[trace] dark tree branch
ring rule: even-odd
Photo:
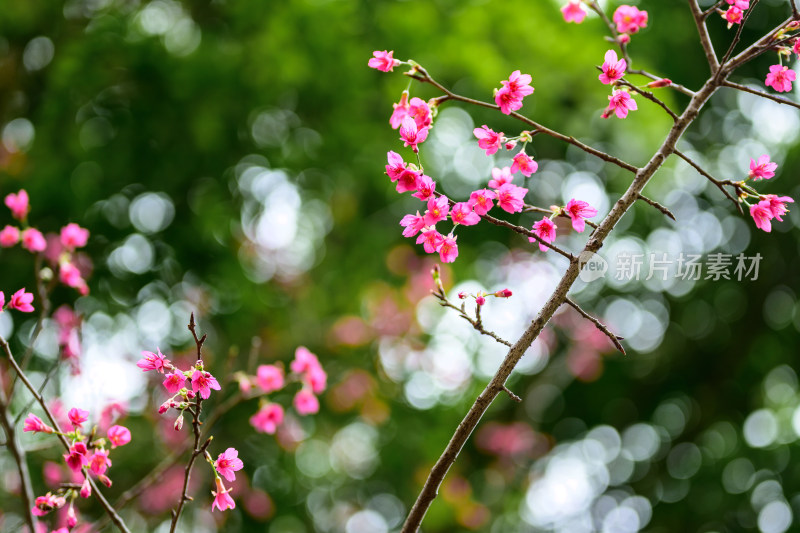
[[[738,26],[736,33],[724,56],[720,63],[724,67],[736,46],[740,41],[743,30],[746,23],[759,1],[760,0],[754,0],[750,7],[745,13],[742,21]]]
[[[737,83],[726,81],[723,86],[752,94],[774,101],[778,103],[788,105],[800,109],[800,104],[789,99],[751,88]]]
[[[34,497],[30,474],[28,469],[25,450],[19,444],[16,433],[16,423],[11,420],[11,414],[9,408],[9,397],[6,396],[6,392],[1,382],[0,384],[0,426],[2,426],[6,437],[5,443],[12,456],[17,468],[20,480],[21,488],[20,492],[21,502],[24,509],[23,515],[31,532],[37,532],[37,521],[32,512],[34,501]]]
[[[702,46],[704,51],[712,74],[716,74],[720,66],[715,53],[713,45],[710,38],[706,24],[707,15],[702,12],[698,4],[698,0],[688,0],[689,6],[693,16],[698,32]]]
[[[693,167],[699,173],[715,185],[727,198],[733,202],[741,214],[743,214],[743,210],[740,202],[725,189],[723,182],[713,177],[695,162],[676,148],[672,152],[681,158]]]
[[[608,337],[617,350],[626,356],[626,352],[619,341],[625,338],[612,333],[609,329],[596,318],[590,315],[586,312],[575,302],[568,297],[563,301],[574,309],[582,316],[593,323],[596,327],[599,330]]]

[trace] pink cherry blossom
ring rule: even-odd
[[[500,88],[495,95],[495,101],[502,113],[508,115],[512,112],[521,109],[522,105],[522,98],[506,88]]]
[[[478,146],[485,151],[487,156],[494,154],[500,149],[504,141],[503,132],[498,133],[484,125],[480,128],[474,128],[473,133],[478,140]]]
[[[302,416],[318,413],[319,409],[319,402],[316,396],[309,390],[304,388],[298,391],[293,400],[293,404],[297,412]]]
[[[299,346],[295,352],[295,357],[290,366],[291,371],[298,374],[305,373],[311,370],[312,368],[321,366],[317,357],[317,356],[311,352],[304,346]]]
[[[420,174],[409,169],[406,169],[402,171],[397,180],[396,187],[396,192],[401,193],[411,191],[416,191],[418,187],[420,178]]]
[[[5,204],[11,211],[13,217],[19,220],[24,220],[30,210],[28,194],[23,188],[17,193],[10,193],[5,198]]]
[[[75,472],[80,472],[83,466],[89,465],[88,450],[86,444],[79,440],[70,446],[69,453],[63,455],[64,458],[69,468]]]
[[[433,226],[438,222],[446,219],[449,212],[449,203],[447,197],[441,196],[438,198],[429,198],[427,205],[427,209],[424,216],[425,225],[429,226]]]
[[[320,394],[325,390],[327,382],[327,374],[319,364],[311,368],[305,373],[304,380],[311,388],[315,394]]]
[[[794,53],[799,55],[800,57],[800,38],[798,38],[794,40],[793,48],[792,49]]]
[[[71,423],[74,428],[81,428],[82,424],[88,420],[89,411],[77,408],[73,408],[69,410],[67,415]]]
[[[538,170],[538,164],[529,156],[524,151],[520,151],[514,156],[512,165],[510,169],[511,173],[521,172],[524,176],[529,177]]]
[[[76,289],[83,294],[88,294],[88,287],[85,280],[84,280],[80,271],[75,265],[68,261],[62,261],[59,265],[59,281],[65,285]]]
[[[412,196],[421,200],[422,201],[426,201],[433,196],[436,186],[435,180],[426,175],[423,174],[418,177],[416,184],[417,190]]]
[[[235,502],[229,493],[232,489],[230,488],[226,489],[223,484],[221,479],[218,477],[215,479],[217,491],[212,491],[212,493],[215,497],[211,507],[212,513],[216,509],[223,511],[229,509],[233,509],[236,507]]]
[[[390,118],[390,126],[394,129],[398,129],[400,126],[403,118],[409,116],[408,91],[403,91],[400,101],[392,106],[394,110]]]
[[[555,241],[556,235],[556,228],[554,222],[545,216],[533,225],[533,232],[543,241],[547,243],[551,243]],[[549,248],[539,241],[539,247],[541,251],[546,252]],[[529,237],[529,242],[538,242],[535,238]]]
[[[412,237],[418,233],[425,226],[424,217],[420,216],[419,211],[417,211],[416,215],[405,215],[399,224],[405,228],[401,234],[405,237]]]
[[[82,483],[81,488],[79,494],[81,498],[89,498],[91,495],[91,485],[87,476]]]
[[[619,33],[629,34],[638,32],[642,28],[646,27],[648,18],[647,11],[640,11],[636,6],[622,5],[615,10],[612,18],[615,24]]]
[[[749,9],[750,5],[750,0],[726,0],[728,4],[732,5],[742,10],[744,10]]]
[[[406,147],[410,146],[415,153],[419,151],[418,145],[426,140],[429,128],[427,127],[419,128],[414,120],[410,117],[406,117],[401,121],[401,125],[399,129],[400,137]]]
[[[278,426],[283,422],[284,414],[283,408],[279,404],[269,403],[261,407],[258,412],[249,419],[250,423],[254,428],[258,432],[270,434],[274,434]]]
[[[627,67],[627,63],[625,59],[620,59],[618,60],[616,52],[609,50],[605,53],[604,62],[601,67],[602,72],[599,76],[599,80],[604,84],[611,84],[622,78],[624,75]]]
[[[520,187],[510,183],[506,183],[497,190],[497,198],[498,206],[509,213],[521,212],[523,208],[524,204],[523,200],[528,191],[528,189]]]
[[[5,247],[10,247],[15,245],[19,242],[20,238],[20,230],[14,226],[6,225],[0,232],[0,246]]]
[[[733,24],[740,24],[743,19],[743,11],[737,7],[731,6],[721,15],[728,23],[728,28],[732,27]]]
[[[387,175],[389,176],[392,182],[397,181],[405,170],[407,165],[399,154],[393,151],[388,151],[387,156],[388,164],[385,166]]]
[[[146,351],[141,351],[144,358],[139,360],[135,365],[144,371],[156,370],[157,372],[164,373],[165,369],[173,368],[171,362],[161,353],[159,348],[157,348],[157,353]]]
[[[66,249],[71,250],[78,248],[84,247],[87,243],[89,235],[89,231],[74,223],[70,223],[61,229],[60,234],[60,240],[62,244]]]
[[[440,260],[444,263],[450,263],[454,262],[458,255],[458,249],[455,237],[451,233],[444,238],[439,248]]]
[[[770,162],[770,156],[765,154],[759,157],[757,162],[751,158],[750,165],[750,171],[748,176],[756,180],[763,179],[769,179],[775,175],[775,171],[778,166],[776,162]]]
[[[504,184],[513,181],[513,176],[511,172],[510,167],[503,167],[502,169],[498,168],[493,168],[491,172],[492,178],[488,183],[489,187],[493,189],[497,189]]]
[[[444,237],[434,229],[423,230],[418,237],[416,241],[417,244],[423,244],[423,247],[426,253],[435,253],[444,241]]]
[[[33,300],[33,294],[25,292],[24,287],[15,292],[11,297],[8,304],[9,309],[15,309],[21,312],[34,312],[34,307],[30,304]]]
[[[501,298],[510,298],[513,294],[511,290],[506,288],[505,288],[494,293],[495,296]]]
[[[48,492],[45,496],[40,496],[35,499],[34,506],[31,511],[35,516],[44,516],[51,511],[59,508],[66,504],[66,498],[55,496]]]
[[[757,204],[750,206],[750,213],[755,222],[756,226],[766,232],[771,232],[771,220],[774,216],[772,209],[770,200],[762,200]]]
[[[472,207],[466,202],[460,202],[453,205],[450,215],[451,219],[454,224],[459,224],[467,226],[475,225],[481,220],[479,215],[473,211]]]
[[[479,306],[483,306],[485,303],[485,297],[481,294],[479,293],[476,297],[476,304]]]
[[[90,470],[97,476],[105,474],[107,468],[111,466],[111,460],[108,458],[109,452],[103,449],[97,449],[94,453],[90,461]]]
[[[587,202],[574,199],[572,199],[566,204],[565,211],[572,221],[573,229],[578,232],[583,232],[585,228],[585,221],[584,219],[593,217],[597,215],[597,210],[590,206]]]
[[[217,390],[221,390],[219,383],[209,372],[196,369],[193,373],[191,378],[192,384],[192,392],[199,392],[202,399],[209,399],[211,389]]]
[[[36,432],[53,433],[54,429],[45,424],[40,418],[30,412],[24,422],[23,431],[26,432]]]
[[[587,14],[583,8],[580,0],[570,0],[568,4],[564,5],[561,9],[562,15],[566,23],[573,22],[577,24],[582,23]]]
[[[108,429],[107,434],[108,438],[111,443],[112,448],[125,445],[131,441],[131,433],[129,429],[120,425],[114,425]]]
[[[182,371],[177,370],[172,373],[166,375],[162,383],[167,390],[171,394],[175,394],[185,386],[186,378]]]
[[[261,365],[257,367],[256,384],[262,389],[264,393],[270,393],[280,390],[284,385],[284,374],[282,369],[274,365]]]
[[[72,503],[71,502],[67,512],[67,527],[60,528],[53,533],[69,533],[69,530],[75,527],[78,523],[78,519],[76,514]]]
[[[428,103],[421,99],[414,96],[409,103],[409,114],[414,120],[419,130],[431,126],[432,122],[432,113]]]
[[[391,72],[394,68],[402,63],[398,60],[393,58],[393,51],[388,52],[384,50],[385,51],[374,51],[373,54],[374,57],[369,59],[368,66],[384,72]]]
[[[609,105],[602,115],[603,118],[607,118],[614,112],[618,118],[623,119],[627,117],[629,110],[637,110],[638,108],[636,102],[631,97],[627,91],[622,90],[618,90],[613,92],[612,96],[609,96]]]
[[[228,448],[221,454],[218,457],[214,464],[214,466],[218,473],[224,477],[227,481],[232,482],[236,479],[235,472],[243,468],[243,462],[238,457],[238,451],[234,448]]]
[[[770,194],[765,196],[766,200],[769,201],[770,209],[774,218],[782,222],[783,220],[781,217],[789,211],[785,204],[788,203],[794,203],[794,201],[791,197],[785,196],[780,196]]]
[[[47,246],[47,243],[44,237],[40,231],[34,228],[28,228],[23,230],[21,235],[22,245],[24,248],[33,253],[41,252],[45,250]]]
[[[772,87],[775,90],[779,92],[788,92],[792,90],[792,83],[796,78],[796,72],[786,66],[776,65],[769,66],[770,73],[766,77],[765,84]]]
[[[522,97],[532,94],[534,92],[534,88],[530,84],[533,78],[528,74],[521,74],[519,70],[516,70],[510,75],[508,80],[501,81],[502,86],[508,89],[512,92]]]
[[[472,192],[468,201],[468,204],[473,208],[474,212],[480,216],[486,215],[489,210],[494,206],[493,201],[496,197],[496,195],[493,191],[485,189],[481,189]]]

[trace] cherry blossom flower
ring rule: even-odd
[[[79,494],[81,498],[89,498],[92,492],[91,487],[88,476],[87,476],[82,483],[81,488]]]
[[[743,19],[743,11],[737,7],[732,6],[727,9],[723,14],[722,12],[722,16],[728,23],[728,28],[730,28],[735,24],[740,24]]]
[[[450,263],[454,262],[458,255],[458,249],[455,237],[451,234],[450,234],[444,238],[438,250],[440,256],[440,260],[444,263]]]
[[[87,243],[89,235],[89,231],[74,223],[70,223],[61,229],[60,234],[60,240],[62,245],[69,250],[73,250],[76,248],[84,247]]]
[[[54,429],[44,423],[40,418],[30,412],[24,422],[23,431],[26,432],[36,432],[53,433]]]
[[[164,380],[162,383],[167,390],[171,394],[175,394],[185,386],[185,382],[186,378],[182,371],[177,371],[166,375]]]
[[[529,177],[538,170],[538,164],[529,156],[524,151],[520,151],[514,156],[512,165],[510,169],[511,173],[521,172],[524,176]]]
[[[591,218],[597,215],[597,210],[590,206],[587,202],[575,199],[571,199],[567,204],[564,211],[569,216],[572,221],[573,229],[579,233],[585,231],[585,218]]]
[[[30,304],[33,300],[33,294],[25,292],[24,287],[15,292],[11,297],[8,304],[9,309],[15,309],[21,312],[34,312],[34,307]]]
[[[192,392],[199,392],[202,399],[209,399],[211,389],[217,390],[221,390],[219,383],[209,372],[196,369],[193,373],[191,378],[192,384]]]
[[[522,98],[533,93],[534,89],[530,84],[532,79],[530,75],[526,74],[520,74],[520,70],[516,70],[510,75],[508,80],[501,81],[503,87],[496,91],[495,98],[496,103],[504,114],[508,114],[521,108],[522,106]]]
[[[480,222],[480,216],[476,213],[474,213],[472,207],[466,202],[460,202],[453,205],[450,216],[453,223],[468,226],[474,225]]]
[[[503,167],[502,169],[498,168],[493,168],[491,172],[492,178],[488,183],[489,187],[493,189],[497,189],[504,184],[513,181],[513,176],[510,167]]]
[[[107,468],[111,466],[111,460],[108,458],[109,452],[103,449],[99,449],[94,452],[89,464],[91,471],[97,476],[105,474]]]
[[[770,200],[762,200],[757,204],[750,206],[750,213],[757,227],[766,232],[771,232],[771,220],[774,216],[772,209]]]
[[[284,377],[283,370],[277,366],[273,365],[259,365],[257,369],[256,382],[259,387],[266,393],[270,393],[281,389],[284,385]]]
[[[403,119],[409,115],[408,91],[403,91],[399,102],[393,105],[394,110],[390,118],[390,126],[394,129],[398,129],[400,126]]]
[[[771,194],[765,195],[765,199],[769,202],[771,212],[774,218],[781,222],[783,221],[782,216],[789,211],[785,204],[788,203],[794,203],[794,201],[791,197],[785,196],[780,197],[776,195]]]
[[[648,15],[646,11],[640,11],[637,7],[628,5],[620,5],[615,11],[612,18],[615,24],[618,32],[628,34],[635,33],[647,26]]]
[[[398,177],[396,185],[396,192],[401,193],[411,191],[416,191],[418,187],[420,176],[418,173],[406,168]]]
[[[564,5],[561,9],[562,15],[566,23],[573,22],[577,24],[581,24],[588,13],[582,8],[582,2],[579,0],[570,0],[568,4]]]
[[[215,508],[221,511],[224,511],[228,509],[233,509],[236,507],[235,502],[229,494],[231,490],[230,488],[226,489],[223,484],[221,479],[219,477],[215,478],[217,491],[211,491],[215,498],[212,504],[212,513]]]
[[[406,147],[410,146],[415,153],[419,151],[418,145],[426,140],[429,128],[427,127],[419,128],[414,120],[410,117],[406,117],[401,121],[401,125],[399,129],[400,137]]]
[[[503,132],[498,133],[484,125],[480,128],[474,128],[473,133],[478,140],[478,146],[485,151],[487,156],[494,154],[500,149],[504,141]]]
[[[319,363],[315,366],[308,370],[310,371],[305,373],[304,380],[312,389],[315,394],[319,394],[325,390],[327,381],[327,375]]]
[[[157,348],[157,353],[146,351],[141,351],[144,358],[139,360],[135,365],[144,371],[155,370],[163,374],[166,368],[167,369],[173,368],[171,362],[161,353],[159,348]]]
[[[415,192],[412,196],[421,200],[422,201],[426,201],[433,196],[436,186],[435,180],[426,175],[423,174],[418,176],[416,183],[417,192]]]
[[[604,56],[604,62],[601,67],[602,72],[599,76],[599,80],[604,84],[611,84],[622,78],[624,75],[627,67],[627,63],[625,59],[618,59],[615,51],[609,49]]]
[[[89,464],[88,451],[87,447],[84,442],[80,441],[74,443],[69,449],[69,453],[63,455],[64,458],[69,468],[75,472],[80,472],[81,468]]]
[[[15,245],[19,242],[20,238],[20,230],[14,226],[6,225],[0,232],[0,246],[5,247],[11,247]]]
[[[528,189],[520,187],[510,183],[506,183],[497,190],[497,198],[498,206],[509,213],[521,212],[523,208],[524,204],[523,200],[528,191]]]
[[[236,479],[235,472],[243,468],[243,462],[238,457],[238,451],[234,448],[228,448],[221,454],[218,457],[214,464],[214,466],[218,473],[224,477],[227,481],[232,482]]]
[[[111,443],[112,449],[126,444],[131,441],[131,433],[129,429],[120,425],[114,425],[108,429],[107,434],[108,438]]]
[[[414,120],[419,130],[431,126],[432,122],[432,113],[428,103],[421,99],[414,96],[409,103],[409,114]]]
[[[749,9],[750,5],[750,0],[726,0],[727,3],[736,7],[742,10],[744,10]]]
[[[751,158],[750,165],[750,171],[748,177],[755,179],[753,180],[768,179],[775,175],[775,171],[778,166],[776,162],[770,162],[770,156],[765,154],[759,157],[757,161]]]
[[[35,499],[34,506],[31,511],[35,516],[44,516],[52,510],[62,507],[66,502],[66,498],[55,496],[49,492],[44,496],[40,496]]]
[[[776,65],[769,66],[770,73],[766,76],[765,84],[772,87],[775,90],[779,92],[788,92],[792,90],[792,83],[796,78],[796,72],[786,66]]]
[[[603,118],[607,118],[614,112],[618,118],[623,119],[627,117],[629,110],[637,110],[638,108],[636,102],[631,97],[627,91],[622,90],[618,90],[613,92],[612,96],[609,96],[609,105],[602,115]]]
[[[505,298],[510,298],[513,294],[511,290],[506,288],[493,293],[496,297]]]
[[[312,368],[320,366],[317,356],[311,352],[304,346],[299,346],[295,352],[295,357],[290,366],[291,371],[298,374],[305,373],[311,370]]]
[[[258,432],[270,434],[274,434],[278,426],[283,422],[284,412],[283,408],[279,404],[271,403],[267,403],[260,408],[258,412],[249,419],[250,423],[254,428]]]
[[[429,226],[433,226],[438,222],[446,219],[449,212],[449,203],[447,197],[441,196],[438,198],[429,198],[427,205],[427,210],[424,216],[425,225]]]
[[[414,215],[409,214],[404,216],[399,224],[405,228],[401,234],[405,237],[412,237],[418,233],[425,226],[424,217],[420,216],[419,211]]]
[[[34,228],[28,228],[23,230],[21,236],[22,246],[29,251],[33,253],[41,252],[45,250],[47,246],[47,243],[44,237],[40,231]]]
[[[423,244],[423,247],[426,253],[435,253],[444,241],[444,237],[434,229],[430,228],[431,229],[424,230],[418,237],[416,241],[417,244]]]
[[[10,193],[5,198],[5,204],[11,211],[13,217],[19,220],[24,220],[30,210],[29,201],[29,197],[27,193],[23,188],[17,193]]]
[[[555,241],[556,235],[556,228],[554,222],[545,216],[533,225],[533,232],[543,241],[547,243],[551,243]],[[548,247],[543,244],[532,237],[528,237],[530,242],[538,242],[540,250],[544,252],[548,251]]]
[[[493,191],[485,189],[473,191],[470,196],[468,203],[473,209],[475,213],[481,216],[485,215],[494,206],[493,201],[496,197],[496,195]]]
[[[59,281],[65,285],[77,289],[82,294],[88,294],[88,286],[83,278],[79,269],[69,261],[62,261],[59,265]]]
[[[82,424],[88,420],[89,411],[77,408],[73,408],[69,410],[67,415],[71,423],[74,428],[81,428]]]
[[[302,416],[318,413],[319,409],[319,402],[316,396],[309,390],[302,388],[294,397],[293,404],[298,413]]]
[[[387,175],[389,176],[392,182],[397,181],[405,170],[407,165],[399,154],[393,151],[389,151],[387,154],[387,158],[388,164],[385,166]]]
[[[402,63],[398,60],[393,58],[393,51],[388,52],[384,50],[385,51],[374,51],[373,54],[374,57],[369,59],[368,66],[384,72],[391,72],[394,68]]]

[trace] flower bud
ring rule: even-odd
[[[630,42],[630,36],[627,34],[623,33],[618,36],[617,41],[621,44],[626,44]]]
[[[99,475],[98,478],[104,485],[110,488],[112,485],[112,481],[105,475]]]
[[[672,85],[672,81],[666,77],[661,79],[652,81],[645,86],[651,88],[659,88],[668,87]]]
[[[800,21],[794,20],[788,24],[786,28],[789,30],[794,30],[800,28]]]
[[[187,390],[185,394],[186,398],[192,400],[190,399],[194,399],[196,395],[194,391],[188,390]]]
[[[511,297],[512,295],[512,291],[506,288],[505,288],[494,293],[496,297],[507,298]]]
[[[159,415],[160,414],[164,414],[172,405],[172,400],[168,400],[161,404],[158,410]]]
[[[72,529],[77,525],[78,521],[74,508],[72,504],[70,504],[67,514],[67,525],[68,529]]]
[[[464,300],[462,299],[466,299],[467,295],[464,291],[462,291],[458,293],[458,298]]]
[[[82,498],[89,498],[91,495],[91,486],[88,478],[85,478],[80,490],[80,493],[79,493]]]
[[[517,143],[516,141],[509,141],[505,143],[505,149],[510,151],[510,150],[514,149]]]
[[[182,428],[184,419],[183,418],[183,414],[179,415],[174,424],[174,429],[179,432]]]
[[[476,297],[476,302],[478,306],[483,306],[485,303],[485,297],[480,295]]]

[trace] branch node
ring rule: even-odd
[[[501,390],[505,391],[512,400],[518,403],[522,403],[522,399],[519,396],[514,393],[504,385],[503,385]]]

